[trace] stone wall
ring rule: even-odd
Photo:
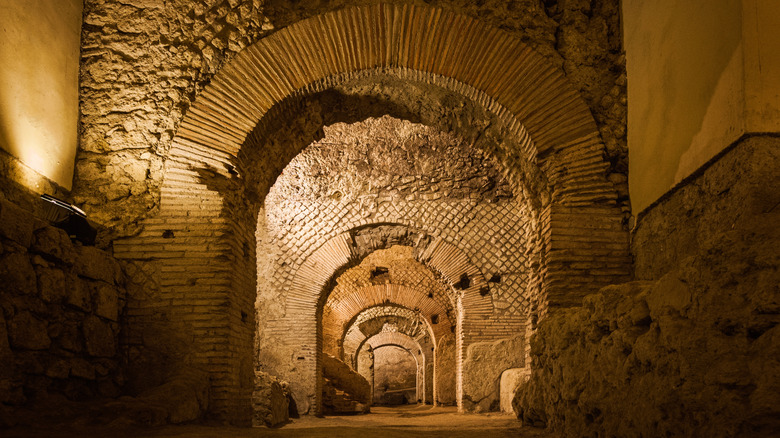
[[[29,407],[42,403],[55,396],[74,401],[117,397],[126,380],[119,348],[120,324],[123,317],[126,297],[125,276],[119,263],[109,254],[97,248],[74,243],[63,230],[54,227],[7,201],[0,201],[0,356],[3,364],[0,368],[0,394],[3,411]],[[0,423],[23,421],[24,416],[3,416]]]
[[[421,395],[417,393],[418,364],[411,352],[399,347],[388,345],[374,349],[374,380],[373,403],[381,405],[415,404]]]
[[[696,253],[705,242],[715,239],[725,230],[736,229],[749,230],[766,222],[766,214],[778,210],[780,179],[780,140],[777,136],[757,135],[744,137],[729,147],[707,166],[692,176],[680,186],[662,198],[640,217],[632,235],[631,249],[635,260],[635,275],[637,279],[648,280],[658,279],[680,261]]]
[[[586,298],[583,307],[564,310],[543,320],[531,342],[532,376],[516,395],[515,410],[525,423],[548,426],[566,436],[689,436],[693,437],[774,436],[780,425],[780,390],[776,376],[780,374],[780,301],[780,257],[776,248],[780,245],[780,197],[778,139],[772,136],[744,138],[663,198],[641,217],[634,233],[633,249],[636,259],[636,276],[648,280],[608,287]]]
[[[456,393],[456,349],[455,340],[453,334],[439,339],[436,347],[435,366],[434,401],[436,405],[442,405],[447,406],[457,404]]]
[[[524,366],[525,334],[490,342],[475,343],[469,346],[466,353],[463,372],[476,377],[468,382],[464,382],[464,397],[463,406],[467,411],[482,412],[495,411],[499,410],[501,397],[500,384],[502,374],[507,370]]]
[[[371,0],[310,2],[302,3],[212,0],[197,3],[181,0],[161,1],[86,1],[84,7],[80,84],[82,125],[74,188],[78,202],[117,235],[133,234],[140,220],[158,207],[163,166],[178,126],[191,103],[216,72],[240,51],[255,41],[291,24],[314,15],[350,6],[377,3]],[[626,188],[625,105],[625,70],[622,52],[618,1],[574,1],[543,3],[533,0],[523,0],[509,5],[502,1],[492,0],[477,4],[460,0],[436,0],[433,6],[480,19],[526,42],[555,66],[563,69],[586,100],[599,125],[612,163],[613,181]],[[418,0],[408,4],[432,4]]]
[[[86,2],[82,60],[82,134],[75,189],[76,199],[116,236],[137,235],[137,239],[114,243],[118,257],[139,261],[159,278],[159,302],[131,309],[143,324],[153,321],[158,310],[183,328],[184,335],[199,339],[190,353],[212,373],[216,416],[246,420],[251,376],[251,353],[254,244],[254,213],[266,190],[297,150],[263,148],[259,162],[243,162],[245,153],[235,153],[264,111],[237,111],[254,119],[234,132],[232,124],[212,123],[202,117],[205,113],[234,114],[232,94],[263,74],[249,73],[236,83],[217,75],[209,86],[219,97],[202,91],[215,72],[236,72],[254,52],[246,51],[242,62],[226,63],[246,46],[278,29],[265,14],[284,17],[287,6],[242,2]],[[627,202],[620,189],[626,184],[619,170],[625,155],[622,150],[622,64],[619,44],[617,2],[577,2],[546,7],[532,0],[510,8],[498,1],[479,6],[443,1],[435,5],[487,21],[533,47],[551,64],[533,61],[516,61],[517,69],[528,67],[541,77],[563,108],[550,104],[550,98],[515,99],[516,106],[526,108],[528,101],[545,109],[528,116],[539,130],[538,140],[563,149],[546,148],[546,171],[555,178],[563,205],[578,207],[595,203],[609,205],[595,215],[617,219],[615,235],[624,236],[620,221]],[[578,236],[591,236],[590,224],[550,240],[550,251],[557,251],[560,275],[550,274],[551,280],[559,282],[597,268],[602,264],[565,257],[582,249],[564,246]],[[511,287],[496,287],[498,313],[511,313],[530,306],[528,294],[538,287],[538,279],[527,282],[525,268],[502,276]],[[508,203],[475,210],[471,201],[450,206],[464,216],[476,211],[475,229],[495,216],[510,217]],[[337,16],[339,21],[354,16],[377,19],[375,12],[386,9],[399,17],[428,15],[423,2],[415,2],[421,15],[410,14],[411,8],[400,6],[355,10]],[[512,317],[510,322],[490,320],[466,333],[489,338],[492,325],[510,333],[524,322]],[[521,221],[522,233],[502,233],[490,228],[494,240],[508,240],[516,259],[526,259],[516,248],[525,236],[529,221]],[[258,94],[238,92],[241,102],[264,100],[266,91],[286,88],[279,83],[250,88]],[[327,2],[285,22],[285,26],[307,15],[345,7],[353,2]],[[419,208],[416,222],[442,222],[438,229],[446,229],[452,221]],[[282,355],[311,358],[317,347],[316,340]],[[459,85],[451,85],[471,100],[482,99],[495,109],[491,97]],[[497,126],[474,134],[490,143],[497,131],[503,145],[507,133]],[[550,132],[546,119],[554,112],[570,130]],[[376,220],[395,222],[405,211],[379,209]],[[560,74],[561,70],[572,78],[590,106],[584,105]],[[514,168],[523,166],[515,148],[508,147],[506,159]],[[471,37],[482,45],[497,35],[479,32]],[[395,72],[404,82],[413,83],[415,71]],[[451,100],[443,100],[435,107],[457,112]],[[619,277],[626,271],[622,265],[617,271],[601,271],[605,277]],[[368,223],[357,208],[352,213],[359,227]],[[538,97],[540,88],[538,81],[523,91]],[[539,178],[528,178],[528,185],[544,185]],[[159,207],[163,213],[140,224]],[[297,35],[279,29],[279,39]],[[170,151],[173,136],[179,139],[174,153]],[[417,81],[440,81],[423,74]],[[611,160],[604,160],[603,137]],[[314,65],[303,56],[296,59],[306,65]],[[250,184],[255,175],[266,184]],[[289,324],[278,324],[289,337]],[[345,55],[333,71],[353,55]],[[504,169],[519,174],[529,169]],[[589,210],[576,218],[594,216]],[[273,80],[287,81],[286,73]],[[314,362],[303,367],[317,370]],[[448,33],[452,26],[440,25]],[[531,75],[510,75],[515,79]],[[590,114],[597,114],[597,126]]]

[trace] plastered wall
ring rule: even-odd
[[[4,0],[0,5],[0,101],[0,146],[27,166],[67,189],[71,187],[77,142],[78,110],[78,80],[82,0]]]
[[[780,3],[772,0],[698,0],[682,2],[671,0],[649,2],[638,0],[623,0],[624,32],[629,82],[628,95],[629,186],[633,213],[639,213],[742,135],[751,132],[776,132],[780,127],[780,41],[775,34],[780,21]]]

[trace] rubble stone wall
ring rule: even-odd
[[[647,280],[607,287],[585,298],[583,307],[566,309],[543,320],[531,340],[532,379],[520,387],[513,407],[523,422],[548,426],[566,436],[689,436],[694,437],[773,436],[780,426],[780,388],[776,377],[780,372],[780,258],[777,249],[780,244],[780,190],[778,139],[773,136],[753,136],[738,141],[716,160],[666,196],[642,216],[634,232],[633,249],[636,257],[637,277]]]
[[[82,148],[77,162],[76,199],[115,235],[134,237],[114,244],[119,257],[143,262],[158,272],[161,302],[133,310],[147,323],[159,309],[192,328],[188,333],[199,341],[190,353],[212,373],[216,416],[241,422],[250,417],[240,407],[250,405],[252,311],[255,284],[251,277],[255,220],[243,216],[256,211],[264,192],[295,151],[263,149],[261,162],[244,169],[239,150],[262,115],[275,104],[314,80],[318,91],[331,88],[334,73],[359,74],[349,60],[375,56],[375,51],[361,49],[362,36],[347,46],[348,54],[337,43],[313,54],[334,54],[335,65],[291,50],[276,50],[280,41],[302,38],[296,46],[307,47],[327,40],[277,28],[263,15],[275,7],[258,2],[86,2],[82,61]],[[574,238],[591,235],[601,216],[618,220],[606,241],[626,235],[619,223],[626,206],[621,175],[624,99],[617,2],[542,6],[530,1],[511,9],[496,1],[480,8],[441,1],[444,10],[466,14],[451,19],[470,22],[468,17],[483,18],[518,38],[501,56],[522,52],[509,58],[518,69],[533,69],[534,75],[506,75],[494,81],[486,71],[491,64],[485,60],[479,80],[485,86],[503,86],[511,111],[522,112],[537,138],[521,140],[530,150],[532,141],[545,145],[545,172],[554,180],[561,204],[579,211],[553,211],[550,215],[571,213],[583,226],[571,227],[545,244],[560,256],[552,281],[575,280],[590,290],[595,283],[582,279],[601,264],[566,257],[582,251]],[[452,64],[454,80],[437,76],[410,61],[408,69],[396,69],[403,82],[441,83],[498,112],[500,106],[490,97],[457,81],[466,79],[467,65]],[[357,21],[360,33],[376,27],[363,26],[386,11],[416,26],[433,12],[419,2],[414,8],[397,4],[334,12],[337,22]],[[529,157],[507,147],[502,161],[510,162],[508,172],[523,173]],[[319,20],[308,20],[306,29],[330,37],[352,26],[321,26]],[[475,24],[473,42],[488,47],[500,34]],[[266,178],[266,187],[241,184],[253,173]],[[626,264],[599,273],[606,278],[622,277]],[[323,75],[308,75],[302,84],[296,75],[314,65]],[[275,51],[294,56],[290,63],[265,56]],[[323,4],[315,13],[349,6],[339,2]],[[579,209],[592,204],[602,205],[592,223],[593,211]],[[568,130],[553,129],[549,119],[561,120]],[[453,27],[437,20],[439,30],[449,32]],[[515,96],[508,90],[523,90],[528,99]],[[380,67],[396,68],[396,63],[381,61]],[[528,178],[527,184],[544,185],[540,179]],[[562,74],[577,78],[573,88]],[[316,341],[302,347],[308,356]],[[382,38],[392,39],[393,29],[387,29]],[[502,25],[504,11],[513,25]],[[510,85],[519,79],[526,81],[521,88]],[[556,54],[555,47],[559,42],[563,55]],[[276,70],[281,65],[298,72]],[[440,53],[426,46],[427,55]],[[258,73],[236,73],[248,68]],[[273,33],[277,39],[260,39]]]
[[[743,138],[727,148],[711,164],[688,179],[684,184],[672,191],[641,215],[632,234],[631,250],[635,260],[635,278],[643,280],[654,280],[659,278],[683,259],[697,253],[703,244],[717,238],[719,234],[731,229],[744,229],[749,230],[762,224],[766,214],[777,210],[780,194],[780,140],[777,136],[756,135]]]
[[[49,224],[7,201],[0,201],[0,363],[0,401],[6,407],[26,407],[58,395],[74,401],[117,397],[126,380],[120,353],[120,325],[123,320],[126,297],[126,279],[120,264],[108,252],[70,240],[66,232]],[[13,417],[3,416],[1,420],[14,421]]]

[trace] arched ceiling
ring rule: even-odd
[[[405,334],[391,329],[383,331],[365,340],[365,341],[357,351],[356,356],[360,354],[365,347],[369,346],[373,349],[389,346],[397,346],[409,352],[415,359],[420,366],[425,358],[431,357],[421,347],[419,342]]]
[[[455,323],[454,304],[457,300],[452,291],[436,277],[434,273],[414,259],[413,247],[395,246],[385,250],[378,250],[367,257],[357,266],[346,271],[336,279],[336,285],[328,296],[322,311],[322,323],[324,351],[337,353],[339,349],[338,343],[343,339],[344,333],[357,315],[369,308],[390,304],[405,307],[419,313],[432,328],[434,336],[438,338],[441,334],[450,332]]]
[[[193,142],[235,155],[247,134],[273,105],[293,93],[322,79],[382,66],[399,67],[451,78],[493,97],[498,104],[521,120],[541,151],[578,141],[597,132],[594,121],[579,95],[568,85],[560,71],[550,67],[546,61],[527,46],[505,33],[468,17],[432,8],[409,5],[378,4],[373,6],[347,8],[317,16],[294,24],[262,40],[243,51],[219,73],[191,108],[179,131],[180,142]]]
[[[405,334],[414,339],[426,338],[428,343],[435,345],[431,326],[427,322],[419,311],[414,311],[404,307],[392,305],[381,305],[364,310],[349,322],[343,336],[342,346],[344,360],[348,362],[349,358],[355,358],[357,350],[366,339],[380,332],[384,329],[385,324],[392,324],[400,332]]]

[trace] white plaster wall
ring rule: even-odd
[[[80,33],[82,10],[82,0],[3,0],[0,4],[0,86],[0,147],[19,159],[24,164],[67,189],[71,188],[78,138],[78,78],[80,54]]]
[[[745,122],[747,132],[763,133],[768,132],[780,132],[780,0],[743,0],[743,36],[745,43],[745,97],[746,103]]]
[[[780,0],[623,0],[624,37],[627,56],[628,97],[629,188],[634,213],[639,213],[745,133],[774,133],[780,130]]]
[[[744,129],[741,114],[744,106],[742,60],[741,0],[653,0],[623,0],[624,35],[627,58],[628,86],[628,101],[629,185],[633,211],[637,213],[645,208],[716,152],[740,136]]]

